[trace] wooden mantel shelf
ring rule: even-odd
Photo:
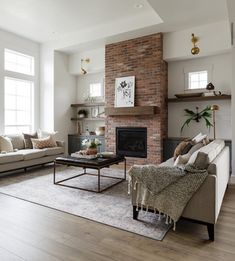
[[[105,110],[105,114],[108,116],[129,116],[146,115],[153,115],[158,113],[159,111],[159,107],[155,106],[137,106],[133,107],[106,107]]]
[[[207,96],[197,97],[181,98],[168,98],[167,101],[172,103],[185,102],[203,101],[207,101],[220,100],[231,100],[231,95],[222,95],[220,96]]]

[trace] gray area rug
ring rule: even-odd
[[[11,175],[0,178],[0,192],[29,201],[53,208],[83,217],[95,221],[102,223],[121,229],[158,240],[162,240],[169,229],[171,225],[166,225],[163,220],[161,221],[158,220],[158,215],[151,213],[140,212],[138,221],[132,219],[132,212],[131,197],[127,194],[128,188],[127,180],[101,193],[90,192],[64,187],[53,184],[53,170],[52,166],[47,166],[41,169],[35,169],[29,170],[26,174],[22,173],[15,175]],[[73,179],[66,182],[66,184],[74,186],[81,186],[85,188],[93,189],[97,189],[97,177],[85,175],[77,179]],[[57,179],[63,179],[78,174],[82,169],[74,167],[59,166],[57,169]],[[119,177],[123,175],[123,170],[110,168],[102,170],[102,174],[115,176]],[[116,181],[109,178],[101,178],[101,187],[105,187]],[[96,173],[96,171],[90,170],[89,173]]]

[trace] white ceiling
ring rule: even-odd
[[[155,22],[161,22],[161,20],[154,12],[146,0],[141,0],[141,3],[137,0],[124,0],[120,1],[114,0],[0,0],[0,28],[19,34],[39,42],[44,42],[49,41],[55,38],[61,37],[65,34],[86,29],[95,25],[106,24],[117,20],[139,15],[148,12],[154,14],[156,17]],[[136,8],[135,5],[139,3],[143,4],[143,8]]]
[[[228,19],[226,0],[0,0],[0,28],[12,32],[41,43],[65,38],[66,36],[74,34],[81,35],[86,31],[96,34],[98,29],[103,28],[99,33],[104,38],[106,28],[109,28],[106,33],[107,37],[110,34],[110,27],[113,28],[113,35],[118,35],[118,29],[123,35],[134,35],[134,30],[139,31],[142,35],[146,32],[164,32],[175,31],[221,20]],[[135,8],[135,4],[143,4],[142,8]],[[88,40],[92,42],[92,37]]]

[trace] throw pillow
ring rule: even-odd
[[[37,139],[38,137],[37,132],[33,133],[35,134],[27,134],[23,133],[24,139],[25,149],[31,149],[33,148],[33,144],[32,143],[31,138]]]
[[[24,140],[23,135],[21,134],[7,134],[9,135],[4,135],[4,137],[8,137],[11,141],[13,148],[13,149],[17,149],[22,150],[20,149],[25,149]]]
[[[196,144],[187,152],[191,155],[190,156],[196,151],[203,147],[205,145],[201,142]]]
[[[202,152],[198,152],[195,162],[194,161],[194,166],[198,169],[202,170],[203,169],[207,169],[209,165],[209,158],[207,153]]]
[[[33,146],[34,149],[41,149],[45,148],[56,147],[57,145],[56,143],[51,136],[47,136],[49,137],[38,139],[33,139],[33,138],[31,139]]]
[[[206,153],[208,156],[210,164],[217,156],[222,150],[224,148],[225,144],[223,140],[215,140],[208,144],[209,145],[204,146],[198,150],[193,153],[188,162],[188,163],[193,164],[194,164],[197,157],[197,154],[200,152]]]
[[[207,134],[202,135],[200,132],[197,136],[192,139],[192,141],[194,141],[196,143],[202,142],[204,139],[207,139]]]
[[[8,153],[9,152],[13,152],[13,146],[11,141],[10,138],[6,137],[0,136],[0,150]]]
[[[37,132],[39,138],[45,138],[49,136],[51,136],[54,141],[56,142],[56,135],[58,132],[59,131],[54,131],[50,132],[41,130],[39,129]]]
[[[181,142],[180,142],[175,149],[173,157],[174,157],[174,160],[176,160],[176,158],[180,155],[184,153],[182,153],[190,142],[191,141],[185,140]]]
[[[174,163],[174,166],[181,166],[187,164],[188,161],[191,155],[188,153],[187,154],[181,155],[178,156]]]

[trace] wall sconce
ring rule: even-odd
[[[84,69],[84,63],[89,63],[90,61],[90,59],[88,58],[84,59],[81,59],[81,72],[83,75],[87,74],[87,70]]]
[[[193,48],[191,50],[192,55],[196,55],[199,54],[200,50],[199,47],[196,46],[197,41],[198,43],[199,38],[197,37],[193,34],[192,33],[192,37],[191,41],[193,44]]]
[[[219,110],[219,106],[217,105],[212,105],[211,108],[210,108],[213,114],[213,122],[214,136],[214,140],[216,139],[215,126],[216,128],[215,123],[215,111],[218,111]]]

